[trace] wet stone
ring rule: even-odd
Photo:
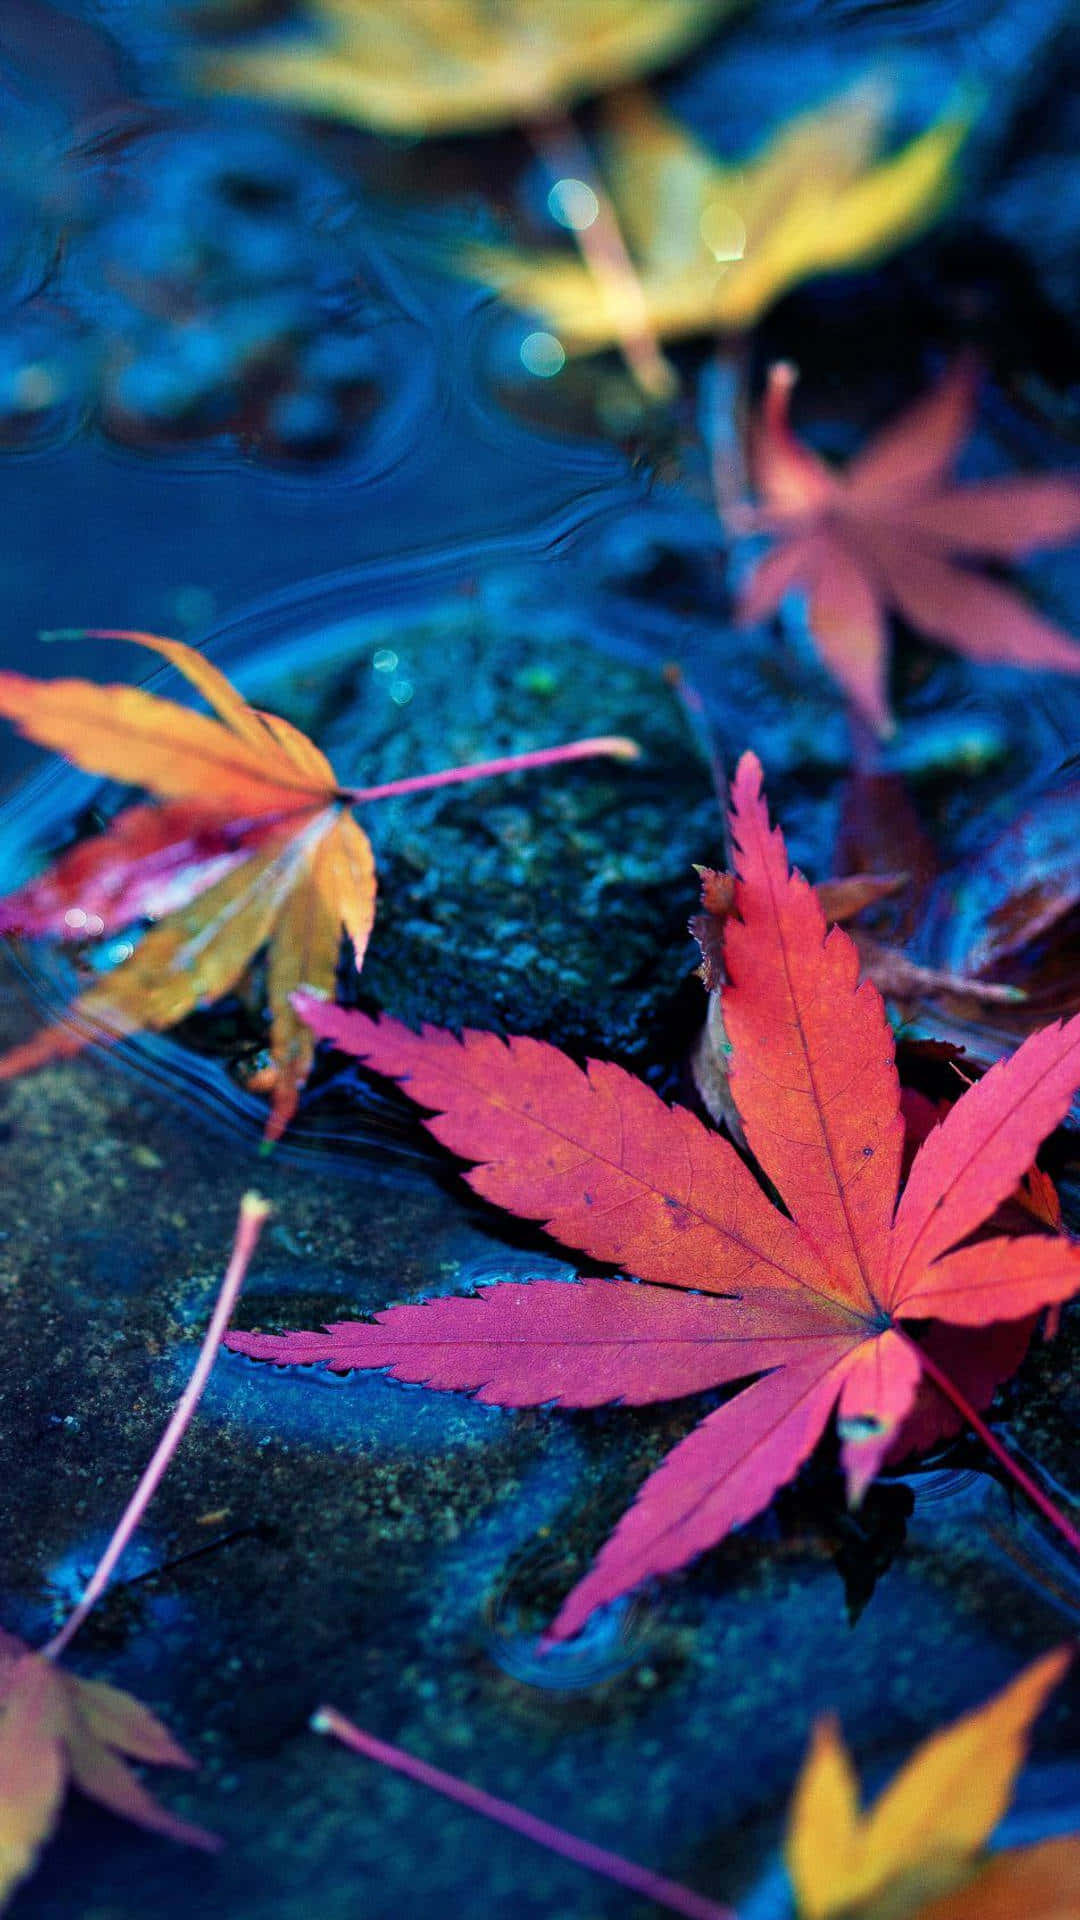
[[[12,1906],[14,1920],[124,1920],[191,1913],[283,1920],[354,1920],[358,1885],[372,1920],[446,1913],[482,1920],[503,1904],[527,1920],[595,1920],[628,1912],[623,1895],[328,1747],[306,1729],[313,1707],[328,1699],[377,1732],[604,1845],[660,1866],[760,1920],[787,1920],[777,1846],[786,1799],[813,1715],[837,1706],[859,1760],[879,1779],[941,1718],[960,1711],[1076,1625],[1080,1592],[1064,1556],[965,1443],[878,1493],[854,1528],[828,1450],[772,1510],[686,1572],[599,1618],[566,1657],[543,1659],[536,1637],[646,1475],[716,1397],[646,1409],[507,1412],[369,1377],[264,1368],[225,1359],[116,1585],[78,1643],[73,1667],[138,1691],[191,1748],[199,1774],[154,1784],[175,1811],[213,1826],[229,1843],[219,1860],[177,1860],[168,1846],[118,1826],[76,1803],[34,1881]],[[222,1135],[177,1086],[91,1055],[3,1089],[5,1214],[0,1270],[8,1364],[0,1394],[0,1471],[20,1495],[4,1571],[3,1621],[38,1644],[58,1622],[104,1541],[190,1366],[227,1245],[238,1191],[255,1176],[276,1206],[237,1316],[241,1324],[279,1327],[368,1314],[390,1302],[533,1274],[568,1278],[573,1265],[540,1236],[482,1213],[465,1190],[418,1169],[283,1152],[253,1170],[251,1131]],[[1037,1348],[999,1404],[1012,1438],[1052,1472],[1069,1475],[1076,1413],[1060,1390],[1076,1335],[1069,1321],[1053,1346]],[[1018,1840],[1057,1830],[1076,1796],[1075,1723],[1065,1699],[1048,1714],[1020,1802]],[[11,974],[0,980],[0,1043],[25,1034],[28,1008]]]
[[[630,1060],[656,1062],[665,1056],[675,1005],[695,959],[685,931],[698,887],[693,864],[716,856],[721,823],[708,780],[661,674],[613,659],[590,646],[568,608],[546,616],[481,599],[451,599],[425,618],[388,621],[384,634],[369,630],[355,659],[338,671],[323,669],[313,681],[268,689],[284,711],[311,729],[344,783],[368,785],[592,735],[626,734],[643,748],[638,764],[597,760],[374,803],[356,812],[375,844],[380,904],[361,982],[363,996],[405,1021],[503,1028]]]

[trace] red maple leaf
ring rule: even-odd
[[[729,1129],[740,1144],[741,1132],[728,1084],[727,1044],[722,1007],[725,925],[734,903],[734,875],[702,866],[702,911],[690,919],[689,930],[700,946],[703,961],[697,972],[709,994],[707,1016],[690,1062],[698,1095],[712,1118]],[[917,1004],[943,994],[1011,1005],[1024,998],[1012,986],[987,983],[968,975],[929,967],[912,961],[900,947],[878,939],[855,925],[850,933],[858,952],[861,970],[886,999]],[[815,889],[826,922],[847,925],[866,909],[897,892],[906,884],[906,874],[856,874],[819,883]]]
[[[831,468],[791,432],[788,415],[795,370],[785,362],[771,367],[765,400],[750,433],[750,474],[763,506],[734,513],[732,525],[778,535],[780,543],[760,562],[740,596],[736,617],[745,624],[766,618],[792,588],[806,592],[810,630],[824,662],[873,729],[886,734],[893,726],[887,698],[888,614],[897,612],[916,629],[976,660],[1073,673],[1080,671],[1080,647],[1011,591],[952,558],[1016,559],[1042,546],[1067,542],[1080,534],[1080,481],[1068,475],[1001,479],[960,487],[949,486],[946,477],[971,428],[976,390],[975,366],[964,359],[924,398],[879,434],[841,473]]]
[[[726,926],[724,1016],[731,1049],[731,1084],[748,1146],[788,1210],[779,1210],[729,1142],[613,1064],[578,1066],[555,1048],[532,1039],[410,1030],[302,996],[301,1010],[317,1032],[405,1083],[409,1095],[438,1115],[426,1123],[441,1143],[476,1162],[467,1180],[486,1199],[542,1223],[558,1240],[641,1278],[498,1284],[476,1296],[392,1307],[372,1323],[343,1323],[319,1332],[229,1335],[230,1346],[257,1359],[391,1370],[394,1376],[506,1406],[641,1404],[763,1375],[703,1420],[651,1476],[550,1630],[558,1638],[576,1633],[594,1607],[688,1561],[760,1511],[807,1458],[836,1408],[850,1497],[857,1501],[896,1440],[925,1374],[966,1412],[997,1451],[1002,1451],[908,1322],[934,1321],[982,1349],[989,1323],[1018,1321],[1080,1289],[1080,1247],[1062,1236],[992,1236],[963,1246],[1013,1190],[1080,1082],[1080,1020],[1045,1028],[963,1094],[919,1149],[898,1205],[904,1135],[893,1041],[879,992],[859,975],[858,951],[842,928],[828,932],[816,893],[789,865],[779,829],[770,831],[757,760],[744,755],[734,782],[735,904]]]

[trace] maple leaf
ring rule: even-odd
[[[276,99],[314,113],[386,131],[419,135],[475,130],[541,115],[677,59],[733,8],[734,0],[502,0],[495,9],[485,0],[310,0],[309,11],[318,29],[317,36],[261,39],[257,47],[214,54],[202,66],[203,79],[214,89]]]
[[[729,1079],[730,1049],[723,1018],[724,944],[726,921],[734,906],[735,875],[702,867],[702,912],[691,919],[690,929],[702,952],[700,976],[709,993],[707,1016],[690,1060],[694,1083],[706,1111],[744,1147],[745,1142]],[[1001,1384],[1017,1370],[1027,1351],[1037,1316],[966,1331],[959,1340],[947,1327],[931,1328],[925,1337],[928,1349],[976,1410],[987,1408]],[[946,992],[1004,1002],[1017,997],[1012,988],[988,987],[977,979],[915,964],[899,949],[852,929],[862,974],[885,996],[920,1001]],[[952,1439],[966,1423],[956,1408],[924,1374],[910,1410],[897,1431],[883,1462],[890,1467]],[[1033,1222],[1060,1233],[1063,1224],[1060,1200],[1052,1180],[1034,1163],[993,1217],[996,1229],[1014,1234],[1032,1230]],[[857,874],[820,883],[813,889],[827,924],[847,924],[865,909],[901,890],[907,876]],[[905,1125],[904,1178],[908,1173],[916,1150],[949,1110],[950,1101],[932,1102],[912,1087],[901,1088],[901,1108]]]
[[[946,477],[972,427],[977,385],[973,363],[962,359],[925,398],[880,433],[842,472],[835,471],[792,433],[788,407],[796,373],[786,362],[771,367],[765,398],[750,435],[750,476],[763,504],[759,510],[735,510],[732,525],[777,534],[779,542],[758,565],[742,592],[736,616],[745,623],[762,620],[794,588],[806,593],[810,631],[824,663],[866,721],[883,735],[894,727],[887,696],[889,612],[898,614],[919,631],[975,660],[1070,673],[1080,672],[1080,647],[1011,591],[954,559],[1012,559],[1080,535],[1080,480],[1069,475],[1000,479],[956,488]]]
[[[900,1432],[925,1372],[1001,1455],[1003,1450],[907,1322],[937,1321],[977,1338],[990,1322],[1016,1322],[1080,1289],[1080,1247],[1062,1237],[992,1237],[964,1246],[1014,1188],[1045,1135],[1062,1119],[1080,1074],[1080,1018],[1042,1030],[961,1097],[920,1148],[897,1206],[904,1135],[893,1042],[879,993],[859,976],[858,953],[842,928],[828,932],[814,890],[788,867],[782,834],[769,828],[757,759],[744,755],[732,788],[736,904],[726,926],[724,1012],[731,1048],[731,1086],[749,1147],[788,1211],[774,1206],[730,1143],[614,1065],[590,1062],[587,1071],[539,1040],[409,1029],[300,996],[299,1007],[316,1032],[404,1083],[438,1141],[477,1164],[465,1178],[482,1197],[542,1224],[560,1241],[640,1278],[504,1284],[476,1296],[392,1307],[371,1323],[343,1323],[319,1332],[229,1335],[232,1348],[260,1360],[388,1369],[398,1379],[473,1391],[480,1400],[508,1406],[639,1404],[762,1376],[706,1417],[655,1471],[551,1626],[556,1639],[576,1633],[596,1606],[685,1563],[759,1512],[809,1455],[836,1409],[850,1498],[857,1503]],[[1076,1546],[1080,1536],[1025,1476],[1024,1487]]]
[[[216,1835],[179,1819],[160,1806],[127,1764],[127,1759],[190,1769],[194,1763],[153,1714],[133,1696],[107,1683],[83,1679],[60,1669],[58,1662],[106,1590],[194,1414],[270,1209],[261,1197],[249,1191],[240,1202],[232,1252],[193,1371],[163,1433],[77,1604],[44,1650],[36,1652],[0,1629],[0,1908],[33,1869],[41,1849],[54,1830],[69,1784],[111,1811],[143,1827],[212,1853],[223,1844]]]
[[[1072,1649],[1062,1648],[1036,1661],[988,1703],[925,1741],[868,1812],[860,1811],[857,1779],[833,1716],[819,1722],[792,1801],[785,1854],[801,1920],[1075,1920],[1080,1907],[1080,1835],[988,1855],[986,1845],[1009,1803],[1034,1721],[1071,1661]],[[334,1737],[348,1749],[645,1898],[690,1920],[738,1920],[734,1912],[698,1892],[581,1838],[368,1732],[331,1706],[323,1706],[311,1718],[312,1730]]]
[[[801,1920],[956,1920],[1066,1920],[1080,1910],[1080,1837],[1071,1836],[989,1856],[985,1846],[1007,1809],[1027,1748],[1031,1727],[1071,1662],[1072,1651],[1064,1647],[1036,1661],[986,1704],[924,1741],[867,1812],[860,1810],[858,1782],[835,1719],[819,1722],[792,1800],[785,1853]]]
[[[106,1683],[78,1678],[0,1630],[0,1906],[32,1870],[42,1847],[53,1831],[69,1784],[126,1820],[206,1851],[216,1851],[221,1844],[216,1836],[169,1813],[154,1798],[127,1764],[128,1759],[189,1770],[195,1764],[153,1714],[133,1696]]]
[[[1033,1163],[994,1216],[1000,1223],[1009,1209],[1009,1230],[1015,1232],[1032,1223],[1056,1233],[1063,1230],[1063,1217],[1060,1196],[1050,1175]],[[904,1086],[901,1092],[901,1108],[905,1125],[905,1177],[918,1150],[947,1116],[953,1103],[948,1100],[932,1100],[917,1089]]]
[[[728,1047],[722,1012],[723,951],[726,922],[734,903],[735,882],[732,874],[703,867],[699,871],[702,879],[701,912],[690,919],[689,930],[701,949],[702,963],[698,972],[710,996],[706,1019],[691,1062],[696,1089],[712,1119],[728,1126],[737,1140],[742,1138],[729,1086],[727,1068]],[[874,983],[883,998],[920,1003],[943,993],[1011,1006],[1024,998],[1013,986],[990,983],[973,976],[915,963],[898,946],[883,942],[858,927],[851,931],[863,975]],[[848,924],[867,908],[899,892],[907,882],[905,874],[858,874],[819,883],[814,889],[827,924]]]
[[[747,328],[787,289],[811,275],[866,263],[913,235],[936,214],[948,194],[954,160],[969,126],[963,115],[949,114],[895,154],[877,161],[889,98],[877,87],[862,87],[785,124],[761,150],[733,166],[720,162],[641,91],[629,91],[605,103],[601,169],[637,272],[602,274],[569,253],[525,251],[473,244],[458,255],[458,267],[495,288],[514,306],[541,314],[570,355],[596,352],[619,343],[644,325],[659,339]]]
[[[1080,785],[1073,783],[1043,794],[1029,807],[1016,816],[996,838],[979,850],[977,869],[965,877],[970,889],[974,885],[978,910],[973,915],[978,929],[964,956],[967,967],[981,971],[1000,966],[1050,934],[1080,903]]]
[[[364,800],[602,753],[632,758],[638,750],[626,740],[588,741],[365,789],[341,789],[328,760],[307,737],[283,719],[251,707],[212,662],[185,644],[145,634],[101,630],[98,637],[133,641],[163,656],[195,686],[217,717],[203,715],[139,688],[68,679],[40,681],[12,672],[0,673],[0,710],[25,735],[91,772],[152,790],[165,804],[129,806],[100,835],[79,845],[0,904],[0,932],[82,939],[116,931],[143,917],[154,922],[128,958],[80,995],[59,1022],[0,1057],[0,1080],[77,1052],[91,1039],[107,1041],[141,1030],[165,1030],[233,989],[265,946],[273,1096],[265,1136],[276,1141],[293,1115],[313,1058],[314,1042],[289,997],[300,984],[331,993],[344,929],[356,967],[361,968],[376,909],[376,878],[372,845],[348,809]]]

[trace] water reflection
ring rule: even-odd
[[[900,1477],[917,1494],[914,1514],[907,1526],[911,1545],[926,1543],[947,1551],[957,1539],[971,1539],[980,1555],[1005,1567],[1065,1619],[1080,1623],[1080,1569],[1026,1502],[991,1474],[976,1469],[924,1469]],[[1014,1438],[1009,1438],[1010,1451],[1045,1484],[1048,1492],[1068,1510],[1072,1503],[1070,1493],[1027,1457]]]
[[[484,1607],[487,1652],[496,1665],[515,1680],[547,1692],[564,1693],[597,1687],[634,1667],[647,1656],[649,1645],[649,1604],[637,1595],[597,1609],[575,1640],[547,1644],[535,1624],[538,1591],[565,1592],[572,1580],[572,1565],[551,1541],[543,1540],[517,1554]]]

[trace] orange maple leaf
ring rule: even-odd
[[[822,658],[864,718],[881,734],[893,729],[887,694],[889,612],[901,614],[914,628],[976,660],[1071,673],[1080,672],[1080,646],[1011,591],[956,561],[954,557],[1012,559],[1080,535],[1080,479],[1066,475],[1001,479],[960,487],[947,485],[947,475],[971,428],[976,392],[975,366],[964,359],[923,399],[878,435],[843,472],[836,472],[791,432],[788,401],[797,375],[787,362],[772,366],[764,402],[750,429],[750,475],[762,507],[734,510],[729,521],[736,528],[774,533],[780,542],[756,567],[739,600],[736,617],[748,624],[773,613],[785,594],[796,587],[807,595],[809,628]]]
[[[834,1718],[819,1721],[792,1801],[785,1851],[801,1920],[1015,1920],[1068,1920],[1080,1910],[1080,1838],[1075,1835],[989,1856],[985,1846],[1008,1807],[1035,1720],[1070,1664],[1072,1651],[1064,1647],[1034,1662],[988,1703],[926,1739],[868,1810],[860,1810],[858,1781]]]
[[[0,672],[0,711],[29,737],[89,771],[155,792],[164,804],[129,806],[101,835],[78,846],[0,904],[0,931],[83,939],[112,932],[145,918],[153,923],[129,957],[78,997],[62,1020],[0,1057],[0,1080],[77,1052],[91,1039],[107,1041],[141,1030],[163,1031],[234,988],[259,950],[266,947],[272,1078],[268,1140],[278,1139],[293,1115],[313,1058],[314,1040],[289,999],[301,984],[332,993],[343,928],[359,970],[375,918],[376,876],[371,844],[349,810],[359,801],[600,754],[635,757],[634,743],[618,738],[595,739],[363,789],[342,789],[322,751],[286,720],[251,707],[218,669],[192,647],[148,634],[99,630],[97,637],[134,641],[162,655],[194,685],[217,717],[206,716],[139,688],[68,679],[44,681]]]
[[[834,1717],[819,1722],[791,1804],[786,1853],[800,1920],[1075,1920],[1080,1908],[1080,1837],[1075,1834],[1007,1851],[987,1852],[987,1844],[1006,1809],[1029,1743],[1031,1726],[1071,1660],[1071,1650],[1062,1648],[1037,1660],[989,1702],[926,1740],[867,1812],[860,1811],[858,1783]],[[312,1730],[332,1736],[350,1749],[670,1911],[700,1920],[739,1920],[733,1909],[564,1830],[363,1730],[333,1707],[321,1707],[311,1720]]]
[[[208,1851],[216,1851],[221,1844],[215,1835],[179,1819],[160,1805],[127,1765],[127,1759],[189,1769],[195,1764],[154,1715],[133,1696],[104,1682],[83,1679],[64,1671],[48,1656],[30,1651],[18,1639],[0,1630],[0,1905],[32,1870],[42,1847],[53,1832],[69,1783],[116,1814],[145,1828]]]
[[[501,0],[493,7],[488,0],[306,0],[314,34],[267,37],[213,53],[201,64],[201,79],[210,89],[284,102],[303,110],[413,138],[456,132],[472,132],[547,113],[679,58],[732,9],[732,0]]]
[[[133,1696],[106,1683],[83,1679],[61,1669],[59,1661],[105,1591],[190,1422],[207,1383],[218,1348],[270,1210],[266,1201],[251,1191],[241,1198],[232,1252],[194,1368],[159,1441],[74,1609],[41,1653],[0,1629],[0,1909],[34,1867],[41,1850],[55,1828],[69,1784],[135,1824],[213,1853],[223,1844],[217,1836],[175,1817],[158,1804],[127,1764],[127,1759],[190,1769],[194,1763],[152,1713]]]

